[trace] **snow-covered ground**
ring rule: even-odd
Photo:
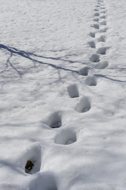
[[[0,122],[0,190],[126,190],[126,0],[120,0],[34,0],[0,0]],[[25,166],[29,159],[34,165],[30,171],[25,170]]]

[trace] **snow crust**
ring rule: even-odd
[[[126,78],[126,1],[124,0],[62,0],[0,0],[0,122],[0,190],[126,190]],[[30,171],[26,171],[26,164],[29,159],[34,164]]]

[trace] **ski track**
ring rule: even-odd
[[[117,190],[125,189],[115,182],[119,176],[114,177],[109,181],[112,172],[118,171],[119,168],[114,165],[109,168],[113,161],[114,153],[110,154],[111,147],[109,147],[110,140],[113,136],[118,138],[119,135],[123,137],[123,128],[118,129],[119,122],[115,124],[111,117],[115,114],[113,106],[108,97],[104,98],[104,91],[109,89],[109,83],[106,82],[107,78],[104,77],[104,72],[109,68],[110,64],[107,55],[111,46],[106,45],[107,41],[109,28],[107,19],[108,15],[104,0],[98,0],[94,8],[92,23],[89,27],[88,39],[86,48],[89,48],[89,52],[88,57],[83,57],[83,53],[77,56],[74,48],[73,53],[66,50],[61,46],[60,50],[50,51],[49,56],[47,52],[42,56],[33,51],[32,53],[20,50],[20,48],[13,48],[13,43],[9,46],[0,44],[2,61],[7,64],[2,68],[1,75],[1,95],[4,100],[11,100],[3,103],[0,109],[1,114],[6,113],[0,117],[6,119],[11,110],[14,110],[7,122],[4,123],[0,133],[6,126],[8,131],[2,139],[8,141],[12,140],[13,148],[9,143],[2,149],[5,154],[5,158],[1,155],[0,167],[5,167],[5,171],[0,176],[2,179],[2,184],[0,181],[0,187],[3,190],[26,190],[24,189],[33,190],[83,190],[96,190],[101,189],[108,190],[112,189]],[[28,160],[32,161],[33,167],[31,171],[26,170],[25,166]],[[112,127],[106,126],[106,116],[115,126],[115,132]],[[19,90],[16,95],[12,92],[16,89],[14,85],[19,86],[25,93]],[[120,104],[114,106],[118,109],[119,106],[125,104],[122,99]],[[84,64],[80,61],[82,57],[88,60]],[[99,184],[96,177],[101,174],[100,182]],[[10,183],[17,174],[16,182]],[[10,172],[14,173],[12,179],[9,174]],[[78,149],[78,146],[83,146],[82,150]],[[43,100],[39,101],[37,100],[42,96]],[[19,104],[17,97],[23,103]],[[106,108],[103,103],[104,99],[106,102]],[[82,19],[78,17],[78,24]],[[44,74],[38,70],[45,70]],[[8,153],[4,149],[7,145]],[[9,179],[5,185],[5,178]],[[64,56],[64,51],[67,52],[67,56]],[[35,80],[32,74],[36,73]],[[11,116],[14,121],[11,125]],[[116,161],[121,163],[117,156]],[[77,35],[69,36],[70,39]],[[21,125],[24,129],[24,133],[21,129]],[[74,60],[70,59],[73,54]],[[12,80],[12,84],[9,85],[10,80]],[[82,160],[80,166],[77,164]],[[3,60],[6,54],[7,59]],[[95,120],[100,122],[95,124]],[[72,14],[73,5],[70,13]],[[6,94],[7,90],[11,93]],[[46,46],[50,45],[48,41]],[[62,63],[68,64],[68,67]],[[92,118],[94,114],[94,112],[96,117]],[[103,123],[103,129],[100,128]],[[110,143],[116,142],[118,141],[115,140]],[[14,152],[13,156],[10,151]],[[53,39],[49,35],[50,40]],[[16,61],[20,57],[19,62]],[[58,75],[58,79],[54,77]],[[31,117],[27,118],[31,113]],[[102,150],[106,147],[106,151]],[[32,45],[35,43],[32,40]],[[47,80],[44,83],[44,78]],[[4,83],[4,78],[7,81]],[[34,104],[29,104],[30,101]],[[103,166],[104,169],[99,169]],[[67,76],[67,83],[65,79]],[[106,160],[102,159],[103,156]],[[100,89],[103,83],[102,89]],[[10,132],[9,128],[12,128]]]

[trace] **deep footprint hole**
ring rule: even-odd
[[[69,85],[67,88],[68,93],[71,98],[74,98],[79,97],[79,93],[78,88],[76,84],[71,84],[73,85]]]
[[[83,97],[77,105],[76,104],[75,110],[80,113],[83,113],[89,111],[91,109],[91,105],[89,100],[88,97]]]
[[[51,115],[50,116],[48,119],[47,124],[52,128],[58,128],[62,126],[62,122],[60,112],[55,112]]]

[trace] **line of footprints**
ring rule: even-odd
[[[78,71],[78,74],[81,75],[86,76],[85,83],[86,85],[91,86],[95,86],[97,85],[97,81],[95,75],[89,76],[89,71],[93,69],[104,69],[108,66],[108,62],[107,61],[101,61],[101,57],[104,60],[104,55],[106,55],[108,47],[105,46],[106,38],[107,25],[106,16],[106,12],[104,2],[103,0],[98,0],[96,7],[94,10],[94,14],[93,25],[90,26],[93,27],[95,31],[89,34],[92,39],[92,41],[88,42],[89,46],[95,50],[95,53],[91,55],[90,60],[93,65],[94,65],[93,68],[88,66],[86,66],[82,68]],[[27,160],[24,164],[25,168],[25,172],[29,174],[32,174],[37,172],[40,171],[41,164],[41,150],[40,145],[36,144],[32,149],[36,150],[28,153],[27,154],[32,156],[26,156]],[[71,130],[67,130],[66,132],[65,130],[56,136],[55,143],[57,144],[68,145],[73,143],[77,141],[77,136],[75,132]],[[62,126],[62,114],[61,110],[56,112],[52,113],[43,123],[53,129],[58,128]],[[75,111],[82,113],[89,111],[91,109],[91,105],[90,101],[88,97],[84,96],[79,101],[75,107]],[[67,87],[67,91],[70,98],[75,98],[79,97],[79,93],[78,88],[76,84],[72,84]],[[39,160],[35,159],[37,153]],[[54,184],[54,190],[57,190],[57,188]],[[33,152],[35,152],[35,155],[32,155]]]

